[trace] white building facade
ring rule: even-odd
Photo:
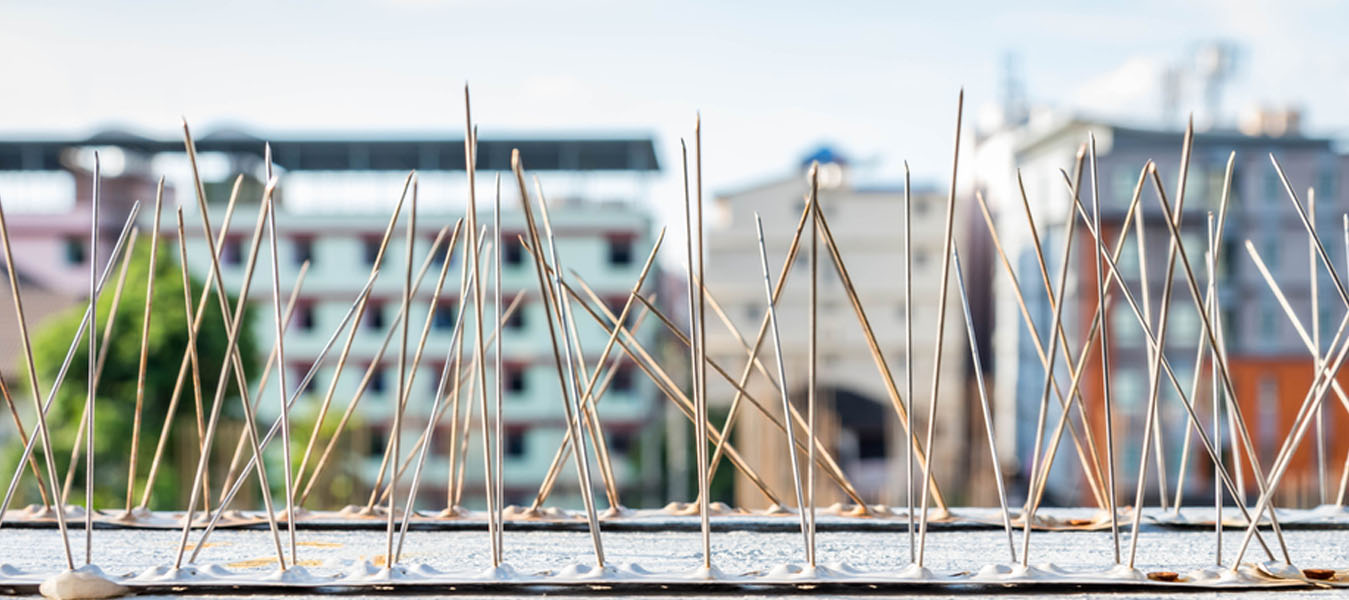
[[[502,297],[506,305],[522,291],[521,305],[503,329],[505,500],[528,505],[566,432],[556,368],[532,259],[515,240],[528,233],[510,166],[511,150],[519,149],[529,175],[538,174],[547,195],[560,258],[575,288],[578,274],[616,312],[626,299],[654,242],[652,213],[646,204],[646,184],[658,168],[650,137],[529,138],[479,141],[478,224],[492,224],[493,174],[502,173]],[[416,169],[420,183],[413,271],[422,265],[438,232],[465,216],[467,191],[462,142],[451,137],[385,138],[319,136],[312,139],[272,140],[278,175],[277,245],[284,305],[303,262],[310,264],[286,333],[286,382],[294,390],[363,288],[405,176]],[[163,172],[169,181],[161,230],[163,245],[177,261],[175,205],[184,206],[190,271],[198,282],[205,280],[211,264],[181,143],[112,132],[84,140],[0,141],[0,170],[8,183],[55,180],[48,191],[79,189],[77,202],[66,198],[56,211],[47,200],[13,220],[20,272],[33,279],[78,297],[77,276],[87,278],[88,174],[70,161],[99,147],[104,156],[121,155],[127,168],[104,180],[104,244],[109,244],[134,199],[143,201],[139,221],[143,232],[152,226],[153,181]],[[408,202],[396,227],[342,374],[332,368],[348,334],[344,331],[293,409],[292,449],[298,463],[321,399],[336,376],[340,378],[310,470],[370,365],[377,365],[319,486],[310,509],[370,494],[391,431],[398,388],[398,336],[376,360],[402,305]],[[623,502],[637,506],[659,494],[659,407],[655,387],[626,359],[598,405]],[[263,139],[238,132],[199,136],[197,143],[213,229],[220,233],[231,182],[241,172],[247,178],[221,254],[224,285],[232,295],[240,290],[259,203]],[[460,269],[466,262],[466,221],[409,394],[401,439],[404,459],[425,427],[446,360],[459,306]],[[249,325],[263,355],[275,344],[269,243],[263,240],[250,293]],[[451,418],[447,411],[437,427],[421,488],[422,507],[445,507]],[[463,388],[463,401],[474,413],[465,465],[463,505],[484,506],[482,446],[477,421],[477,397]],[[411,305],[409,356],[425,323],[445,249],[442,243]],[[608,334],[578,306],[576,324],[589,369],[594,367]],[[574,467],[566,462],[550,504],[580,507]],[[259,428],[265,430],[279,414],[275,372],[259,404]],[[649,347],[657,341],[657,322],[650,318],[635,335]],[[466,360],[472,359],[474,322],[471,307],[464,321]],[[239,429],[223,424],[220,452],[227,458]],[[491,319],[491,259],[483,255],[487,319]],[[280,485],[280,443],[267,451],[276,464],[272,483]],[[660,276],[657,268],[644,290],[654,290]],[[489,345],[488,382],[494,381]],[[254,386],[261,372],[249,372]]]
[[[901,504],[905,499],[905,436],[890,393],[825,243],[820,239],[818,257],[817,346],[819,433],[865,501]],[[900,397],[905,396],[904,191],[900,186],[868,187],[851,184],[846,162],[822,150],[820,205]],[[707,285],[746,341],[752,344],[767,309],[755,227],[755,215],[762,217],[771,279],[776,283],[810,190],[804,166],[801,172],[718,196],[707,240]],[[947,193],[921,187],[913,191],[913,307],[913,398],[902,398],[905,407],[917,406],[912,420],[922,439],[927,421],[933,374]],[[958,475],[966,458],[967,407],[965,378],[968,353],[963,319],[953,280],[948,298],[937,407],[934,468],[950,499],[965,482]],[[781,332],[788,389],[794,404],[806,415],[810,228],[807,224],[788,281],[776,305]],[[752,462],[783,497],[790,497],[791,481],[784,435],[746,402],[734,438]],[[708,354],[737,376],[743,370],[748,352],[714,317],[708,316]],[[776,389],[755,372],[748,387],[758,400],[781,416],[781,405]],[[709,399],[715,406],[729,403],[735,391],[723,380],[709,374]],[[737,481],[737,501],[752,507],[767,500],[743,478]],[[822,474],[818,502],[849,501]],[[776,375],[771,337],[766,337],[758,358]]]

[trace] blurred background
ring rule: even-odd
[[[1301,223],[1266,155],[1278,155],[1303,203],[1314,190],[1317,224],[1341,273],[1340,221],[1346,206],[1349,61],[1339,36],[1349,8],[1339,2],[1145,2],[1099,7],[1047,2],[946,5],[691,2],[675,4],[339,0],[325,3],[5,3],[0,24],[0,190],[24,298],[43,392],[55,377],[88,297],[89,269],[102,269],[134,200],[142,203],[120,303],[111,297],[121,272],[113,267],[97,323],[112,335],[99,376],[99,499],[120,503],[130,451],[141,457],[136,490],[152,484],[153,507],[181,506],[198,453],[192,383],[176,385],[187,339],[174,210],[182,204],[194,302],[212,267],[180,128],[185,118],[197,139],[208,217],[219,232],[237,175],[240,202],[219,251],[224,284],[233,295],[242,283],[263,180],[263,142],[272,142],[279,174],[278,227],[283,304],[307,263],[287,331],[286,384],[297,394],[293,469],[307,456],[306,507],[357,505],[381,485],[399,378],[395,331],[406,261],[401,221],[385,257],[379,243],[408,171],[418,169],[420,206],[413,267],[430,267],[409,317],[414,337],[426,323],[426,355],[409,390],[403,461],[429,418],[437,418],[423,500],[482,505],[481,443],[452,433],[477,419],[474,407],[433,414],[452,350],[464,246],[457,248],[443,292],[431,303],[444,249],[435,239],[466,210],[463,85],[470,84],[479,138],[477,200],[487,220],[495,173],[503,173],[503,301],[523,292],[503,332],[507,503],[531,502],[564,434],[554,364],[530,253],[513,239],[526,231],[509,157],[517,147],[552,206],[562,263],[595,291],[589,303],[621,312],[662,227],[670,227],[642,289],[681,332],[687,330],[681,139],[691,144],[700,113],[708,289],[719,314],[708,315],[708,354],[736,379],[765,311],[752,218],[764,216],[771,269],[780,269],[802,209],[807,165],[822,163],[821,200],[849,278],[821,257],[821,439],[865,502],[905,502],[903,422],[892,408],[911,373],[918,427],[927,422],[936,350],[942,354],[933,468],[953,505],[996,502],[973,368],[986,374],[999,452],[1012,497],[1025,497],[1052,312],[1020,196],[1024,187],[1051,276],[1057,273],[1070,197],[1061,177],[1090,131],[1097,138],[1099,190],[1104,231],[1118,236],[1141,168],[1154,159],[1174,202],[1184,127],[1195,125],[1182,228],[1200,279],[1208,210],[1218,211],[1229,153],[1237,152],[1224,237],[1216,246],[1220,318],[1233,374],[1234,398],[1219,400],[1230,430],[1239,415],[1268,470],[1311,383],[1314,358],[1242,247],[1251,239],[1324,354],[1346,309],[1327,270],[1313,262]],[[604,364],[603,435],[623,504],[640,507],[693,498],[692,427],[667,396],[689,392],[687,346],[639,303],[627,321],[652,363],[615,351]],[[743,408],[732,437],[744,464],[717,469],[714,497],[743,507],[771,502],[744,474],[752,469],[785,499],[791,482],[780,433],[762,413],[781,417],[774,386],[756,370],[744,387],[764,409]],[[1144,459],[1142,435],[1154,370],[1141,328],[1123,302],[1109,315],[1117,469],[1131,483]],[[1285,506],[1342,502],[1349,420],[1336,399],[1298,453],[1280,495]],[[1149,503],[1211,494],[1212,468],[1187,441],[1184,409],[1165,378],[1159,387],[1162,459],[1148,476]],[[965,97],[955,211],[981,365],[972,364],[958,299],[951,295],[942,346],[935,348],[943,231],[959,92]],[[1086,412],[1070,419],[1073,435],[1098,438],[1095,458],[1066,446],[1051,471],[1047,503],[1090,504],[1088,463],[1104,460],[1102,366],[1089,360],[1080,386]],[[275,339],[268,251],[264,243],[242,350],[263,427],[278,415],[277,376],[261,377]],[[1165,353],[1205,415],[1213,395],[1199,317],[1177,268]],[[1142,196],[1145,244],[1128,241],[1119,268],[1159,312],[1169,236],[1152,190]],[[790,395],[804,411],[806,283],[802,254],[780,304]],[[83,403],[87,357],[80,348],[51,415],[58,466],[81,489],[78,465],[67,474]],[[1062,319],[1070,353],[1082,353],[1098,298],[1092,263],[1075,250]],[[32,430],[31,392],[12,310],[0,315],[0,372],[27,431]],[[357,324],[344,370],[332,367],[347,334],[305,388],[298,387],[378,262],[382,273]],[[208,302],[199,339],[203,402],[211,401],[225,342],[216,302]],[[130,439],[147,283],[155,278],[144,430],[135,450]],[[223,478],[238,440],[242,411],[232,389],[212,464]],[[905,162],[912,170],[914,298],[903,297]],[[101,152],[104,204],[97,247],[88,240],[94,150]],[[578,313],[581,344],[593,369],[607,339],[602,318]],[[708,385],[713,422],[720,429],[737,392],[714,372]],[[180,388],[158,481],[146,478],[176,387]],[[149,262],[156,181],[167,181],[158,259]],[[994,227],[1028,304],[1025,314],[988,233]],[[354,398],[361,398],[320,473],[315,465]],[[580,502],[570,467],[551,500],[566,507]],[[12,467],[20,435],[9,420],[3,430]],[[1218,436],[1230,461],[1243,442],[1224,429]],[[827,502],[858,500],[835,485],[821,492]],[[850,294],[866,306],[870,334],[858,324]],[[903,334],[911,323],[915,350],[907,357]]]

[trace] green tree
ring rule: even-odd
[[[123,504],[134,418],[150,244],[144,239],[133,250],[125,287],[117,312],[105,366],[98,381],[95,421],[95,505],[107,509]],[[143,489],[188,340],[186,314],[176,238],[162,237],[156,264],[138,464],[136,502]],[[174,424],[152,497],[151,507],[182,507],[190,490],[190,472],[180,472],[183,466],[196,464],[197,452],[181,455],[198,444],[190,371],[183,388]],[[64,477],[86,399],[88,342],[83,336],[48,418],[60,479]],[[34,354],[44,394],[50,389],[86,307],[81,303],[46,321],[34,334]],[[203,325],[197,336],[203,402],[208,415],[227,346],[227,332],[215,297],[207,300]],[[257,315],[250,311],[243,322],[238,346],[248,375],[255,376],[259,360],[249,321]],[[117,273],[115,269],[99,298],[98,313],[99,346],[103,345],[102,330],[112,308],[112,293]],[[225,398],[224,414],[234,418],[241,414],[232,374]],[[68,501],[83,504],[83,459]],[[195,277],[191,281],[194,311],[203,283]],[[11,472],[19,454],[18,448],[5,458]],[[38,496],[30,484],[21,488],[31,502]],[[231,310],[236,298],[229,297]]]

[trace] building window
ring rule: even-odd
[[[441,369],[437,369],[433,372],[437,374],[436,376],[425,378],[429,386],[429,392],[432,396],[433,401],[440,392],[442,379],[440,378]]]
[[[522,246],[516,235],[511,235],[502,239],[503,251],[503,264],[514,267],[522,264],[524,259]]]
[[[385,327],[384,308],[384,303],[380,302],[370,302],[367,307],[363,319],[365,328],[374,331],[381,331]]]
[[[507,457],[514,459],[518,459],[524,457],[527,451],[526,437],[523,431],[514,431],[507,433],[504,451]]]
[[[305,303],[296,307],[295,321],[296,326],[302,331],[307,332],[312,332],[315,327],[315,314],[314,305]]]
[[[370,430],[368,455],[378,457],[384,455],[388,442],[388,437],[386,432],[376,429]]]
[[[632,444],[632,437],[627,433],[618,432],[609,434],[609,448],[613,454],[625,455],[630,452]]]
[[[1208,170],[1199,165],[1195,164],[1190,166],[1189,173],[1187,173],[1185,190],[1187,198],[1199,205],[1201,203],[1208,204],[1206,197],[1207,190],[1206,185],[1208,181],[1207,176]]]
[[[85,248],[83,240],[74,236],[65,238],[64,247],[64,252],[65,262],[69,265],[77,265],[82,264],[85,260]]]
[[[1199,316],[1190,301],[1173,300],[1168,317],[1169,321],[1169,328],[1167,334],[1167,345],[1172,346],[1178,346],[1182,347],[1193,345],[1198,338],[1201,328]]]
[[[1135,315],[1129,307],[1116,305],[1111,310],[1110,328],[1109,333],[1115,347],[1124,348],[1132,348],[1138,346],[1142,341],[1143,336],[1141,327],[1138,322]],[[1179,340],[1186,344],[1190,343],[1191,339]],[[1168,333],[1168,338],[1172,337]],[[1178,315],[1172,315],[1173,318]]]
[[[1132,199],[1134,189],[1137,187],[1138,171],[1131,166],[1125,165],[1121,165],[1115,169],[1112,181],[1112,194],[1115,200],[1115,204],[1119,206],[1127,206]]]
[[[1216,263],[1219,279],[1224,280],[1235,276],[1239,272],[1238,265],[1244,262],[1249,265],[1249,257],[1243,257],[1244,252],[1241,248],[1238,236],[1225,236],[1222,241]]]
[[[1149,393],[1144,391],[1145,385],[1144,374],[1137,369],[1123,368],[1116,368],[1111,376],[1112,384],[1112,398],[1117,406],[1124,410],[1132,410],[1144,404],[1147,399],[1145,395]]]
[[[1258,319],[1259,337],[1261,349],[1268,350],[1275,346],[1277,335],[1277,324],[1275,310],[1270,306],[1261,306],[1258,308],[1259,314]]]
[[[1217,167],[1215,164],[1215,168],[1206,169],[1206,180],[1208,207],[1217,212],[1221,208],[1222,194],[1225,185],[1226,171],[1224,167]]]
[[[428,243],[430,249],[430,260],[433,267],[441,267],[444,263],[446,251],[444,247],[439,247],[435,245],[435,240],[433,237]]]
[[[443,301],[438,304],[433,322],[433,327],[439,331],[448,331],[453,329],[456,318],[456,301]]]
[[[1191,259],[1196,270],[1200,270],[1203,266],[1204,256],[1208,249],[1208,245],[1206,235],[1200,232],[1191,231],[1182,234],[1181,240],[1188,256],[1195,257]]]
[[[1324,168],[1319,173],[1317,186],[1315,188],[1318,198],[1324,198],[1333,202],[1336,197],[1336,171],[1332,168]]]
[[[607,251],[608,263],[612,266],[626,266],[631,264],[632,260],[632,240],[629,238],[609,238]]]
[[[1264,193],[1266,196],[1265,201],[1271,205],[1276,205],[1282,200],[1281,197],[1283,193],[1282,183],[1276,172],[1271,172],[1265,175],[1265,188]]]
[[[223,246],[220,250],[222,264],[237,266],[243,262],[242,251],[242,241],[236,238],[227,238]]]
[[[1279,435],[1277,430],[1280,420],[1279,415],[1280,411],[1278,394],[1279,388],[1277,379],[1266,372],[1259,377],[1257,392],[1257,404],[1258,418],[1257,445],[1262,453],[1268,455],[1272,454],[1275,449]]]
[[[524,393],[527,389],[527,384],[526,373],[524,369],[518,368],[507,367],[504,374],[505,384],[508,392],[515,394]]]
[[[612,381],[609,388],[616,393],[628,393],[632,391],[635,385],[632,369],[624,364],[616,366]]]
[[[1261,251],[1261,258],[1265,264],[1272,273],[1278,273],[1279,259],[1279,252],[1281,240],[1271,238],[1266,240]]]
[[[307,238],[296,238],[293,243],[293,257],[294,263],[297,267],[301,266],[306,262],[310,262],[312,267],[313,255],[313,243],[311,239]]]
[[[1327,302],[1323,300],[1318,305],[1320,336],[1321,342],[1323,346],[1327,345],[1329,340],[1333,339],[1335,331],[1337,327],[1338,315],[1338,310],[1331,302]]]
[[[313,394],[317,387],[317,374],[308,380],[300,391],[301,394],[308,395]],[[295,382],[303,382],[305,376],[313,366],[306,364],[296,370],[293,376]]]
[[[1166,404],[1179,404],[1180,398],[1174,385],[1163,372],[1159,381],[1159,393],[1165,394]],[[1181,382],[1182,389],[1188,394],[1188,390],[1192,384],[1197,373],[1191,365],[1173,369],[1177,381]],[[1169,362],[1177,363],[1181,361],[1178,357],[1174,359],[1172,357],[1178,354],[1173,352],[1167,356]],[[1150,395],[1151,391],[1149,388],[1148,392]]]
[[[524,330],[527,324],[525,313],[525,304],[521,303],[506,321],[505,326],[506,329],[517,332]]]
[[[840,272],[837,270],[836,265],[834,268],[830,268],[830,264],[822,261],[819,266],[820,274],[820,278],[828,285],[840,285],[842,281]]]
[[[608,297],[603,300],[605,305],[609,312],[613,315],[613,319],[617,320],[620,315],[621,317],[626,302],[626,298],[618,297]],[[624,324],[632,319],[632,315],[630,313],[625,319]]]
[[[917,270],[926,266],[930,258],[928,252],[921,250],[919,250],[914,252],[912,259],[912,264],[916,271]]]
[[[363,240],[363,257],[364,261],[367,266],[373,266],[378,258],[380,250],[380,240],[373,238],[367,238]]]
[[[1123,249],[1116,266],[1123,276],[1128,279],[1136,279],[1141,275],[1140,262],[1136,237],[1130,236],[1126,241]],[[1102,268],[1108,270],[1109,266],[1103,262]],[[1187,243],[1187,250],[1191,249]]]
[[[1220,329],[1225,340],[1232,341],[1238,341],[1237,334],[1239,330],[1234,327],[1234,324],[1239,323],[1237,309],[1230,307],[1223,307],[1221,310],[1221,322]]]
[[[368,388],[370,392],[377,394],[383,394],[386,390],[386,384],[385,369],[381,366],[377,366],[371,370]]]
[[[1229,192],[1229,204],[1236,205],[1241,201],[1244,180],[1240,168],[1234,166],[1233,174],[1230,181]],[[1227,174],[1224,171],[1224,179]]]

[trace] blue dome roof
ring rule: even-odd
[[[809,168],[813,161],[822,164],[826,164],[835,163],[845,165],[849,162],[843,155],[830,146],[823,145],[808,153],[802,160],[799,166],[803,169]]]

